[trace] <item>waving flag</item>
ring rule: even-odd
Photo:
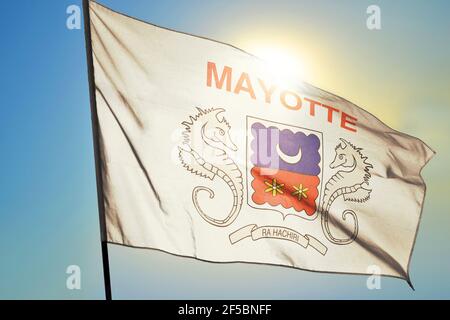
[[[371,114],[344,99],[303,82],[279,82],[263,61],[232,46],[155,26],[114,12],[97,3],[89,2],[93,70],[94,126],[98,129],[95,138],[97,143],[100,202],[105,231],[103,241],[135,247],[154,248],[178,255],[219,262],[241,261],[289,266],[307,270],[359,274],[370,273],[370,266],[377,265],[382,274],[406,279],[425,195],[425,185],[419,173],[434,153],[421,140],[391,129]]]

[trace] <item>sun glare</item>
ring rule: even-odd
[[[266,63],[267,67],[274,78],[276,78],[281,84],[288,85],[294,82],[304,80],[305,73],[305,69],[301,62],[301,60],[288,52],[288,50],[283,50],[283,48],[267,47],[257,47],[252,50],[253,54],[261,59]]]

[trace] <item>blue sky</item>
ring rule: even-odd
[[[450,270],[449,199],[449,148],[447,140],[450,131],[447,123],[450,115],[450,45],[448,41],[450,3],[446,1],[253,1],[182,1],[104,0],[104,5],[159,25],[227,42],[251,51],[258,46],[281,46],[302,61],[306,68],[306,80],[317,86],[345,97],[370,111],[395,128],[420,137],[437,151],[437,155],[423,173],[428,185],[428,194],[415,250],[412,258],[411,275],[417,290],[413,292],[402,280],[383,278],[381,290],[369,291],[365,286],[366,278],[361,276],[327,275],[276,267],[239,264],[219,265],[175,257],[158,252],[110,246],[113,294],[117,298],[266,298],[270,299],[343,298],[450,298],[450,282],[446,270]],[[1,1],[0,9],[4,14],[0,21],[2,86],[0,129],[1,164],[0,205],[0,298],[17,299],[24,298],[103,299],[103,287],[93,152],[83,30],[67,30],[66,25],[66,7],[82,1],[23,1]],[[367,5],[377,3],[382,9],[382,31],[368,31],[365,24]],[[66,290],[66,267],[72,264],[80,265],[82,272],[82,291]]]

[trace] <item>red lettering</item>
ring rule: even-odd
[[[262,100],[262,93],[264,93],[264,99],[265,103],[269,104],[273,103],[274,98],[274,94],[279,95],[280,103],[286,108],[290,110],[300,110],[302,107],[303,99],[309,103],[309,115],[315,118],[317,111],[317,106],[323,107],[327,113],[327,119],[328,123],[339,122],[334,113],[340,114],[340,127],[351,132],[357,132],[357,118],[346,113],[337,108],[324,104],[316,100],[307,97],[301,98],[301,96],[294,91],[284,90],[275,85],[258,78],[250,78],[248,73],[242,72],[233,91],[236,95],[246,91],[252,99],[257,99],[252,83],[251,79],[258,80],[261,90],[257,89],[258,98]],[[228,66],[224,66],[222,70],[217,69],[216,63],[207,61],[207,79],[206,83],[208,87],[214,87],[220,90],[232,91],[232,68]]]
[[[291,110],[298,110],[301,108],[302,104],[301,98],[295,93],[290,91],[283,91],[282,93],[281,91],[280,99],[281,103],[287,108]],[[293,96],[296,100],[296,104],[294,105],[289,105],[286,100],[286,96],[289,95]]]
[[[242,73],[240,78],[239,78],[238,82],[234,91],[235,94],[239,94],[241,91],[248,92],[253,99],[257,99],[256,98],[251,82],[247,73]],[[244,87],[244,82],[247,85],[245,86]]]
[[[308,98],[304,98],[304,100],[308,101],[310,104],[310,114],[311,116],[315,116],[315,106],[318,105],[320,106],[322,104],[319,102]]]
[[[354,117],[349,115],[344,112],[342,112],[341,119],[341,127],[347,130],[354,132],[356,132],[356,126],[357,118]],[[348,124],[353,126],[355,127],[349,127]]]
[[[339,113],[340,111],[340,110],[324,104],[321,105],[328,110],[328,116],[327,118],[328,122],[332,123],[333,119],[333,112],[335,112]]]
[[[216,88],[218,89],[222,89],[224,83],[226,80],[226,91],[231,91],[231,86],[232,68],[225,66],[221,75],[220,80],[219,79],[218,72],[216,66],[216,64],[212,62],[208,62],[207,65],[207,86],[210,87],[212,86],[213,77],[214,75],[214,80]]]
[[[265,102],[267,103],[271,103],[271,98],[273,94],[274,91],[276,90],[277,86],[275,85],[270,86],[270,87],[268,90],[264,82],[260,79],[258,79],[258,81],[260,85],[264,92],[265,96]]]

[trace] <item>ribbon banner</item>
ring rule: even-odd
[[[303,235],[292,229],[280,226],[261,226],[259,227],[255,224],[250,224],[239,229],[229,235],[229,238],[232,245],[248,237],[251,237],[253,241],[261,239],[274,239],[287,240],[296,243],[306,249],[309,246],[319,252],[320,254],[325,255],[327,251],[327,247],[314,237],[310,235]]]

